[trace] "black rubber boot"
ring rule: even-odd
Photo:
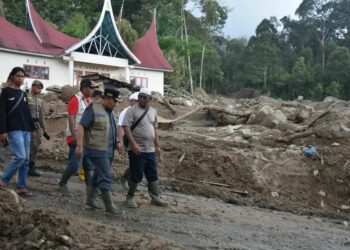
[[[136,201],[135,198],[134,194],[137,188],[137,184],[132,182],[130,179],[128,182],[129,189],[126,199],[126,203],[129,208],[137,208],[138,206]]]
[[[60,180],[59,185],[59,190],[63,193],[68,193],[70,192],[67,186],[67,183],[70,178],[73,174],[69,169],[65,169]]]
[[[91,185],[88,186],[88,187],[86,203],[85,204],[90,207],[96,209],[103,209],[103,206],[101,205],[96,201],[98,189],[95,187]]]
[[[34,161],[30,161],[29,164],[29,168],[28,175],[31,176],[35,177],[39,177],[41,176],[40,173],[39,174],[36,170],[35,162]]]
[[[159,187],[158,181],[156,181],[148,183],[148,191],[151,198],[151,203],[155,205],[160,206],[166,207],[169,206],[169,203],[165,202],[166,201],[161,200],[160,196]]]
[[[122,214],[122,211],[113,203],[112,199],[112,195],[111,191],[107,190],[101,190],[102,197],[104,204],[106,212],[107,212],[118,215]]]

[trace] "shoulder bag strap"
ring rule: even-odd
[[[139,117],[137,121],[132,125],[130,129],[131,129],[131,131],[137,126],[147,113],[149,109],[149,107],[147,107],[143,114]]]
[[[21,101],[22,101],[24,96],[24,92],[22,91],[20,98],[18,99],[15,105],[14,105],[6,116],[9,117],[15,110],[19,105]]]

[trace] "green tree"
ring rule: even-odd
[[[87,34],[89,32],[88,29],[88,24],[84,16],[79,14],[77,14],[62,28],[62,32],[63,32],[71,36],[78,38],[84,38]]]
[[[328,82],[334,82],[338,83],[341,87],[342,91],[342,96],[345,97],[349,97],[350,95],[350,89],[349,85],[350,81],[350,56],[349,49],[345,47],[338,47],[330,54],[326,67],[326,78]]]
[[[341,87],[339,83],[334,81],[328,86],[326,86],[324,91],[326,96],[329,96],[340,97],[340,93]]]
[[[292,75],[291,79],[292,83],[291,88],[292,86],[292,93],[291,91],[292,96],[291,96],[293,99],[299,95],[304,95],[310,91],[310,89],[308,88],[311,81],[311,75],[309,70],[308,70],[303,57],[299,57],[292,70]]]
[[[138,34],[136,30],[131,26],[130,22],[124,19],[121,19],[123,20],[119,23],[117,23],[118,30],[123,40],[130,49],[133,49],[136,42],[138,38]]]

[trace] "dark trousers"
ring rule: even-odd
[[[97,187],[101,190],[108,190],[108,191],[112,189],[112,185],[111,166],[113,157],[109,158],[105,157],[89,157],[92,163],[95,167],[95,169],[94,174],[91,181],[91,185],[95,187]]]
[[[141,182],[143,177],[143,173],[144,173],[148,182],[153,182],[158,180],[157,167],[156,156],[154,152],[150,153],[141,153],[140,155],[136,155],[131,151],[128,152],[129,158],[129,164],[131,172],[131,181],[136,184]]]
[[[68,168],[71,173],[73,174],[77,173],[81,165],[83,165],[84,171],[89,171],[94,170],[94,166],[90,159],[86,156],[84,155],[82,160],[76,157],[75,152],[76,148],[76,144],[68,144],[69,148],[68,162],[66,168]]]

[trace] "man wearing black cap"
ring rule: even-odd
[[[77,145],[75,153],[78,158],[81,158],[83,154],[90,159],[95,167],[95,170],[87,194],[86,205],[92,208],[103,208],[96,202],[97,190],[99,188],[101,192],[106,212],[116,214],[120,214],[123,212],[113,203],[111,190],[112,186],[111,166],[114,155],[114,151],[117,147],[116,124],[113,110],[115,107],[120,92],[114,88],[106,88],[103,94],[101,102],[94,102],[85,110],[80,121],[77,136]]]
[[[41,128],[43,133],[46,133],[46,127],[44,119],[44,107],[42,99],[39,96],[43,88],[43,83],[38,80],[34,80],[31,87],[30,91],[28,95],[28,102],[32,118],[35,125],[36,131],[37,136],[31,138],[30,149],[30,153],[29,168],[28,175],[36,177],[41,176],[36,170],[35,162],[38,148],[41,143]]]
[[[93,92],[95,87],[90,79],[83,79],[80,83],[80,92],[72,97],[69,102],[67,107],[68,117],[67,127],[65,132],[66,136],[66,141],[69,147],[69,151],[68,162],[66,167],[63,173],[59,183],[59,190],[64,193],[69,193],[69,190],[67,186],[68,181],[72,175],[76,174],[82,162],[84,168],[85,178],[85,182],[88,188],[90,180],[92,176],[93,169],[93,165],[90,163],[89,159],[84,157],[82,161],[75,156],[76,142],[76,134],[78,129],[78,125],[83,113],[87,107],[91,104],[91,96]]]

